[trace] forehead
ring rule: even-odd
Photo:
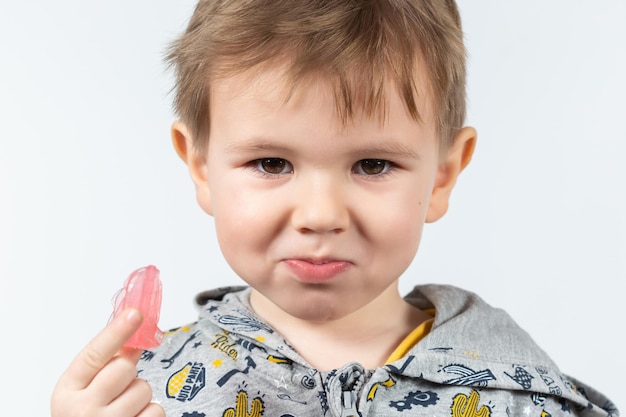
[[[331,81],[322,77],[314,77],[294,86],[290,84],[284,70],[266,68],[260,71],[244,73],[214,81],[210,103],[212,120],[210,130],[209,148],[227,148],[239,151],[289,149],[307,149],[307,155],[312,159],[325,160],[331,155],[368,150],[367,155],[431,154],[425,149],[437,149],[437,131],[432,115],[425,103],[423,122],[418,122],[412,118],[392,82],[388,81],[385,85],[386,101],[384,118],[368,114],[365,110],[357,108],[350,120],[344,121],[339,117],[335,108],[336,99]]]
[[[400,108],[417,123],[435,126],[434,100],[428,76],[422,64],[416,63],[410,81],[410,92],[402,88],[401,81],[391,76],[392,69],[383,70],[376,72],[371,69],[361,71],[357,69],[348,74],[338,74],[327,68],[319,68],[302,71],[295,70],[290,59],[281,58],[272,60],[239,72],[215,72],[211,78],[210,97],[210,115],[221,104],[215,101],[215,96],[252,95],[260,103],[266,102],[267,106],[279,104],[294,108],[313,105],[320,100],[324,100],[326,105],[331,102],[331,109],[343,126],[347,126],[360,118],[375,119],[384,124],[388,121],[391,107]],[[410,110],[412,102],[416,111]]]

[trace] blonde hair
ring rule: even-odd
[[[170,45],[165,61],[174,68],[176,78],[174,108],[181,120],[186,123],[194,139],[194,148],[204,150],[207,144],[210,122],[209,108],[211,81],[245,72],[260,65],[266,65],[282,58],[288,58],[287,76],[292,90],[307,77],[321,74],[331,82],[338,116],[346,124],[353,116],[357,105],[370,116],[377,112],[385,113],[385,82],[390,79],[394,82],[409,114],[417,121],[421,121],[416,102],[416,94],[426,94],[432,103],[438,135],[444,149],[453,142],[456,131],[462,127],[465,117],[465,51],[459,13],[454,0],[200,0],[184,33]],[[422,64],[429,91],[416,91],[417,66]]]

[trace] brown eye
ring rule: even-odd
[[[383,174],[388,171],[392,164],[389,161],[380,159],[364,159],[357,162],[354,167],[354,170],[357,174],[371,176]]]
[[[292,168],[290,163],[286,160],[281,158],[264,158],[256,161],[256,168],[265,173],[275,175],[288,173],[292,172]]]

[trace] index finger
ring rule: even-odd
[[[116,354],[139,327],[143,319],[139,310],[133,309],[128,309],[117,316],[77,355],[65,372],[61,379],[64,383],[69,385],[75,389],[81,389],[86,388],[98,373]]]

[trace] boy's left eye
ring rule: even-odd
[[[357,162],[353,167],[354,172],[361,175],[372,176],[384,174],[392,167],[392,163],[390,161],[379,159],[364,159]]]
[[[280,158],[264,158],[253,161],[255,167],[260,171],[266,174],[275,175],[285,174],[293,172],[293,168],[290,162],[284,159]]]

